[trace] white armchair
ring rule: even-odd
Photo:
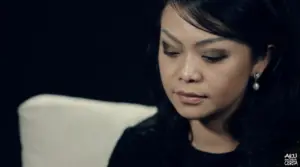
[[[106,167],[111,153],[118,139],[126,127],[133,125],[155,114],[157,108],[150,106],[145,106],[137,104],[119,103],[93,100],[71,97],[55,95],[39,95],[29,99],[19,106],[20,133],[22,149],[22,167]]]

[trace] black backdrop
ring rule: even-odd
[[[20,151],[21,147],[19,139],[17,106],[26,99],[37,94],[51,93],[111,101],[118,101],[153,105],[148,92],[148,83],[145,79],[144,64],[148,40],[151,35],[158,9],[156,1],[152,0],[133,0],[129,1],[113,0],[93,3],[75,1],[71,2],[39,1],[21,2],[1,5],[1,21],[4,28],[3,38],[2,63],[7,66],[3,69],[5,78],[2,94],[5,99],[5,109],[3,119],[4,124],[2,139],[4,139],[0,166],[20,167]]]

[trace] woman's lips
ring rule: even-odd
[[[175,93],[177,96],[179,100],[180,101],[185,104],[195,105],[198,104],[202,103],[207,97],[206,95],[202,94],[195,93],[191,92],[177,91],[179,92],[175,92]]]

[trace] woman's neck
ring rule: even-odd
[[[237,102],[221,114],[218,117],[211,120],[205,123],[199,120],[190,120],[191,133],[190,133],[192,145],[196,148],[202,151],[213,153],[224,153],[233,151],[237,147],[239,143],[234,139],[228,131],[227,122],[228,120],[235,111],[240,102],[241,101],[237,101]]]
[[[205,152],[214,153],[224,153],[234,151],[238,144],[238,142],[233,139],[229,133],[228,133],[221,127],[224,127],[216,122],[212,122],[207,125],[205,125],[199,121],[197,120],[193,120],[189,122],[191,126],[192,144],[195,148]]]

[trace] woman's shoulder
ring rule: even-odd
[[[153,121],[153,118],[150,118],[134,126],[129,127],[124,130],[115,147],[110,158],[109,163],[109,167],[127,166],[143,165],[143,163],[151,163],[155,162],[154,155],[156,155],[163,150],[159,150],[160,146],[163,140],[160,140],[161,137],[160,132],[155,121]]]
[[[146,147],[152,144],[159,144],[158,142],[162,140],[159,140],[163,137],[162,132],[162,128],[157,122],[155,117],[151,117],[133,126],[126,128],[120,138],[119,141],[122,140],[127,141],[125,140],[130,140],[130,143],[134,144],[137,147]],[[145,143],[148,143],[146,146]]]

